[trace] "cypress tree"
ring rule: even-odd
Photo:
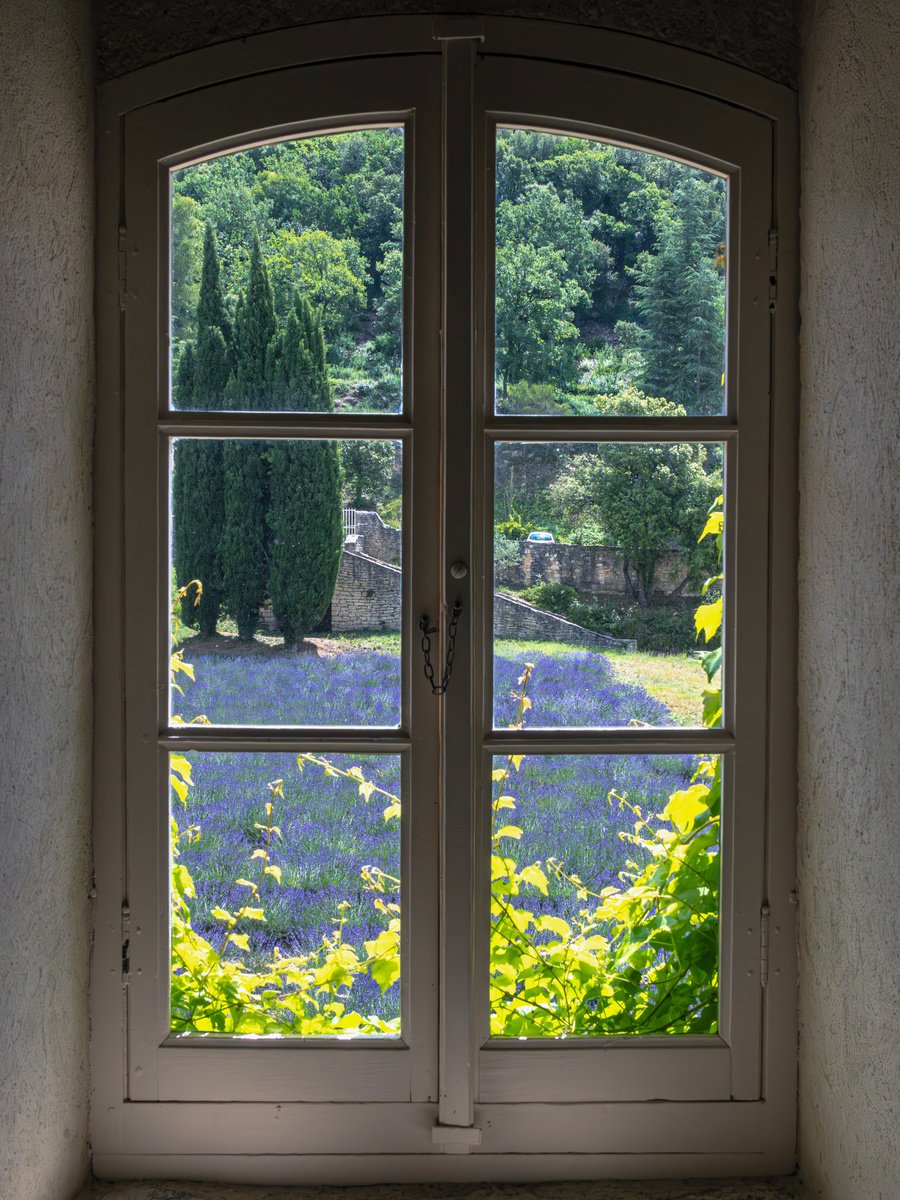
[[[204,584],[200,604],[195,608],[192,596],[183,601],[183,620],[199,626],[202,636],[214,636],[222,602],[222,577],[218,546],[223,514],[222,444],[215,440],[179,439],[175,448],[173,490],[176,580],[180,586],[195,578]],[[206,224],[203,264],[197,314],[197,345],[187,347],[180,358],[175,384],[175,406],[182,409],[211,410],[223,408],[230,371],[226,335],[231,335],[222,299],[217,252],[211,226]]]
[[[273,611],[288,646],[314,631],[324,617],[332,598],[340,562],[343,540],[341,512],[341,474],[337,444],[333,441],[306,439],[276,442],[269,450],[270,496],[269,522],[271,545],[269,587]],[[321,412],[334,410],[325,363],[325,346],[321,325],[309,302],[298,296],[281,332],[272,344],[269,366],[273,403],[284,410]]]
[[[205,227],[201,286],[198,300],[197,317],[198,332],[203,326],[216,327],[220,329],[227,344],[231,339],[231,327],[225,308],[220,279],[220,266],[212,224],[208,221]]]
[[[266,445],[260,441],[227,440],[222,451],[224,491],[220,548],[226,607],[236,622],[241,640],[252,640],[266,590],[267,480]],[[238,301],[233,332],[234,370],[227,387],[227,407],[232,410],[263,410],[271,407],[266,376],[271,344],[276,328],[272,291],[261,253],[258,238],[254,237],[247,286]]]

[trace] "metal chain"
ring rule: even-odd
[[[429,627],[429,617],[425,613],[420,620],[419,627],[422,634],[421,646],[424,662],[424,673],[434,695],[443,695],[447,690],[452,672],[455,655],[456,639],[462,608],[462,600],[458,597],[454,603],[448,631],[447,651],[445,665],[440,684],[435,683],[434,668],[431,659],[431,635],[437,632],[436,627]]]

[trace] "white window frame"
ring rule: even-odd
[[[97,628],[97,918],[94,971],[94,1164],[107,1177],[169,1176],[283,1182],[557,1178],[777,1172],[793,1169],[795,1136],[793,927],[795,439],[795,124],[791,93],[736,68],[624,35],[498,18],[386,18],[329,24],[192,54],[107,86],[101,99],[97,535],[96,594],[124,597],[124,615],[105,604]],[[477,835],[490,802],[485,755],[513,743],[481,724],[489,716],[490,588],[479,597],[474,582],[489,577],[491,444],[502,437],[583,440],[647,438],[647,428],[619,421],[492,417],[490,195],[486,188],[496,122],[588,134],[682,157],[730,175],[729,276],[729,414],[654,425],[655,436],[726,441],[728,574],[737,602],[726,607],[726,715],[722,732],[647,737],[645,749],[723,749],[731,807],[722,822],[741,855],[724,846],[722,1035],[678,1046],[670,1039],[579,1045],[486,1046],[477,1013],[487,985],[482,912],[458,898],[486,896]],[[403,776],[413,795],[442,795],[438,824],[421,801],[415,824],[404,814],[406,945],[403,1044],[329,1047],[172,1046],[159,1023],[167,991],[166,932],[164,751],[187,740],[163,734],[156,686],[138,682],[164,671],[167,652],[159,623],[165,556],[149,549],[146,498],[165,494],[167,456],[157,446],[185,429],[215,434],[396,436],[405,440],[405,487],[412,519],[405,522],[404,562],[412,585],[404,610],[406,695],[421,724],[378,743],[412,762]],[[167,349],[147,332],[167,323],[166,256],[158,236],[168,168],[209,152],[288,135],[404,119],[416,170],[408,188],[407,291],[416,303],[404,412],[394,419],[169,414],[164,408]],[[441,709],[433,703],[409,651],[417,614],[447,605],[451,585],[467,602],[453,684]],[[530,750],[608,753],[635,747],[629,735],[526,734]],[[247,748],[371,750],[372,737],[247,737]],[[445,398],[412,434],[410,399],[430,393]],[[446,567],[460,557],[472,567],[463,585],[450,580]],[[442,68],[444,110],[454,114],[442,140],[438,88]],[[454,480],[452,497],[438,492],[440,477]],[[635,1101],[658,1100],[636,1117]],[[131,977],[122,978],[125,939]]]

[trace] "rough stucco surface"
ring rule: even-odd
[[[0,794],[0,945],[0,1196],[5,1200],[67,1200],[82,1187],[87,1171],[87,1080],[90,860],[90,473],[93,355],[92,317],[93,187],[91,52],[87,3],[69,0],[5,1],[0,6],[0,177],[2,181],[0,272],[0,625],[0,728],[4,742]]]
[[[434,0],[240,0],[181,0],[176,4],[158,0],[98,0],[98,58],[101,77],[111,78],[183,52],[221,42],[309,22],[385,14],[410,14],[444,12],[483,13],[574,22],[637,34],[721,58],[791,86],[796,83],[797,43],[792,0],[679,0],[517,0],[513,3],[490,3],[462,0],[449,4]]]
[[[112,1184],[94,1183],[79,1200],[799,1200],[801,1192],[796,1181],[762,1179],[751,1181],[660,1181],[637,1183],[629,1181],[541,1184],[525,1187],[510,1185],[484,1185],[480,1186],[425,1184],[412,1187],[389,1186],[341,1188],[329,1187],[307,1188],[253,1187],[155,1182]]]
[[[802,99],[803,272],[802,295],[800,784],[801,978],[801,1165],[811,1195],[836,1200],[896,1200],[900,1186],[900,996],[897,882],[900,865],[900,758],[897,739],[900,630],[897,619],[900,552],[900,377],[897,318],[900,295],[900,74],[900,12],[894,0],[818,0],[805,12]]]

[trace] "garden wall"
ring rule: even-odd
[[[401,627],[401,572],[399,568],[358,552],[345,549],[342,556],[331,607],[331,631],[346,632],[369,630],[399,631]]]
[[[519,599],[495,593],[494,600],[494,637],[524,640],[551,641],[597,648],[619,647],[633,651],[637,649],[635,641],[617,639],[595,632]]]
[[[355,510],[356,524],[356,532],[355,539],[351,537],[348,541],[352,542],[350,549],[386,563],[399,565],[401,558],[401,532],[385,523],[379,514],[373,511]]]
[[[496,582],[509,588],[519,589],[542,583],[564,583],[596,598],[606,594],[625,593],[626,587],[623,569],[623,556],[617,548],[604,546],[587,546],[521,541],[519,563],[499,569]],[[678,552],[669,552],[661,557],[657,570],[656,582],[658,587],[668,591],[680,584],[686,572]],[[688,588],[682,594],[689,596],[699,592]]]
[[[330,611],[330,630],[334,632],[352,632],[366,630],[400,631],[401,625],[401,572],[399,568],[357,551],[344,548]],[[495,593],[494,602],[494,629],[496,636],[520,640],[539,640],[594,647],[621,647],[634,650],[637,645],[632,641],[615,639],[587,629],[521,600]]]

